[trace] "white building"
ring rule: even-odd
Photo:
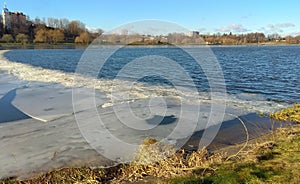
[[[2,11],[2,21],[4,29],[8,29],[7,30],[11,29],[11,26],[10,15],[9,15],[10,13],[7,7],[5,1],[4,3],[4,7]]]
[[[11,30],[13,26],[27,25],[26,24],[27,20],[26,15],[21,12],[10,12],[7,7],[6,3],[4,1],[4,7],[2,11],[2,18],[3,28],[6,30]]]

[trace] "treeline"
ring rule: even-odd
[[[257,33],[239,34],[231,34],[233,33],[226,34],[222,34],[204,35],[200,35],[198,36],[202,37],[206,44],[219,45],[217,44],[224,45],[234,45],[249,44],[253,44],[274,43],[278,43],[295,44],[299,44],[300,42],[300,35],[295,37],[289,36],[283,37],[278,34],[272,34],[265,36],[265,34],[256,32]]]
[[[16,43],[20,43],[24,44],[29,43],[47,43],[51,44],[62,43],[80,43],[87,44],[91,42],[95,38],[102,34],[103,32],[100,28],[97,32],[93,33],[89,32],[86,27],[84,23],[76,20],[72,21],[65,19],[48,18],[47,21],[44,19],[35,18],[34,20],[28,20],[25,22],[20,22],[17,24],[12,24],[9,30],[5,29],[2,23],[0,30],[1,42],[11,43],[15,42]]]
[[[174,44],[195,44],[218,45],[232,45],[255,44],[277,44],[275,43],[282,44],[300,44],[300,35],[295,37],[289,36],[283,37],[278,34],[272,34],[265,36],[265,34],[263,33],[233,34],[231,33],[225,34],[215,34],[209,35],[211,34],[199,35],[201,34],[190,36],[183,33],[173,33],[165,36],[137,35],[139,34],[127,35],[113,34],[101,36],[101,39],[96,40],[103,44],[131,44],[136,45],[169,44],[167,43]]]
[[[15,21],[11,24],[11,28],[8,30],[4,29],[2,23],[0,23],[0,42],[13,43],[20,43],[24,44],[31,43],[47,43],[51,44],[64,43],[75,43],[88,44],[103,33],[103,30],[99,29],[94,32],[89,32],[84,23],[77,20],[70,21],[70,20],[63,18],[64,19],[50,18],[41,20],[38,17],[31,21],[28,16],[26,21]],[[195,34],[191,36],[183,33],[174,33],[166,35],[157,36],[133,34],[128,34],[128,30],[122,30],[123,34],[116,34],[104,35],[99,39],[97,41],[103,44],[165,44],[169,43],[174,44],[196,44],[219,45],[231,45],[254,44],[275,43],[296,44],[300,44],[300,35],[295,37],[289,36],[283,37],[278,34],[271,34],[267,36],[263,33],[232,34],[231,32],[226,34]]]

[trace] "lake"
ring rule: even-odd
[[[257,113],[270,113],[300,101],[300,46],[190,46],[181,48],[177,47],[161,46],[135,47],[129,46],[116,49],[109,47],[71,50],[23,50],[1,51],[0,60],[0,144],[3,148],[0,155],[1,166],[0,177],[10,176],[16,173],[25,175],[33,171],[82,165],[111,166],[117,163],[130,161],[144,139],[152,137],[180,148],[195,149],[208,145],[212,149],[234,144],[244,141],[246,137],[244,128],[236,117],[238,116],[245,122],[251,139],[271,130],[272,122],[267,116],[261,117]]]
[[[257,100],[261,100],[291,103],[300,101],[300,46],[226,46],[216,46],[210,48],[221,67],[226,83],[226,87],[228,94],[238,97],[250,98],[257,94]],[[189,75],[193,81],[191,85],[195,85],[199,91],[208,91],[210,88],[206,76],[202,70],[194,60],[180,48],[164,47],[126,47],[120,49],[110,57],[102,68],[97,77],[102,78],[113,79],[123,67],[134,59],[146,56],[159,55],[173,60],[179,64]],[[31,65],[35,67],[42,68],[69,73],[75,72],[84,50],[15,50],[6,53],[5,57],[12,61]],[[158,76],[142,77],[141,79],[136,79],[141,82],[161,85],[172,86],[171,82]],[[134,73],[138,76],[151,68],[140,67],[135,69]],[[127,80],[131,78],[132,72],[125,76],[123,74],[123,79]],[[200,47],[197,52],[202,52]],[[168,68],[163,70],[168,72]]]

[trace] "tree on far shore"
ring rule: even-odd
[[[92,41],[92,35],[91,37],[90,33],[86,32],[84,32],[79,35],[81,36],[77,36],[75,40],[75,43],[88,44]]]
[[[74,39],[82,33],[85,32],[85,26],[82,22],[78,21],[71,21],[67,26],[67,27],[64,31],[66,36],[73,39],[74,42],[76,40]]]
[[[58,29],[52,30],[53,29],[48,30],[44,29],[40,29],[42,30],[37,31],[34,42],[37,43],[50,43],[55,44],[61,42],[63,42],[65,37],[62,31]]]
[[[48,38],[50,43],[56,43],[63,42],[65,38],[64,34],[61,30],[57,29],[55,30],[49,30],[48,33]]]
[[[36,32],[34,42],[37,43],[46,43],[47,41],[47,30],[43,29],[41,29]]]
[[[25,44],[28,43],[29,40],[27,35],[22,33],[19,33],[16,37],[16,42],[19,43]]]
[[[11,34],[4,34],[1,39],[1,41],[8,43],[14,42],[14,40]]]
[[[285,39],[288,44],[297,44],[298,40],[295,38],[291,36],[286,36]]]

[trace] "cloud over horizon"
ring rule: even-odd
[[[283,23],[273,24],[269,24],[265,27],[263,27],[260,29],[265,31],[265,33],[270,34],[279,33],[283,34],[285,33],[284,29],[286,29],[295,27],[297,26],[293,23],[289,22],[285,22]]]
[[[246,32],[250,31],[250,30],[246,28],[241,24],[231,24],[231,25],[217,29],[215,30],[218,32],[230,32],[239,33]]]
[[[300,36],[300,30],[292,32],[289,34],[292,36]]]
[[[296,25],[292,23],[288,22],[284,23],[274,24],[269,24],[268,27],[272,29],[277,28],[282,28],[295,27]]]

